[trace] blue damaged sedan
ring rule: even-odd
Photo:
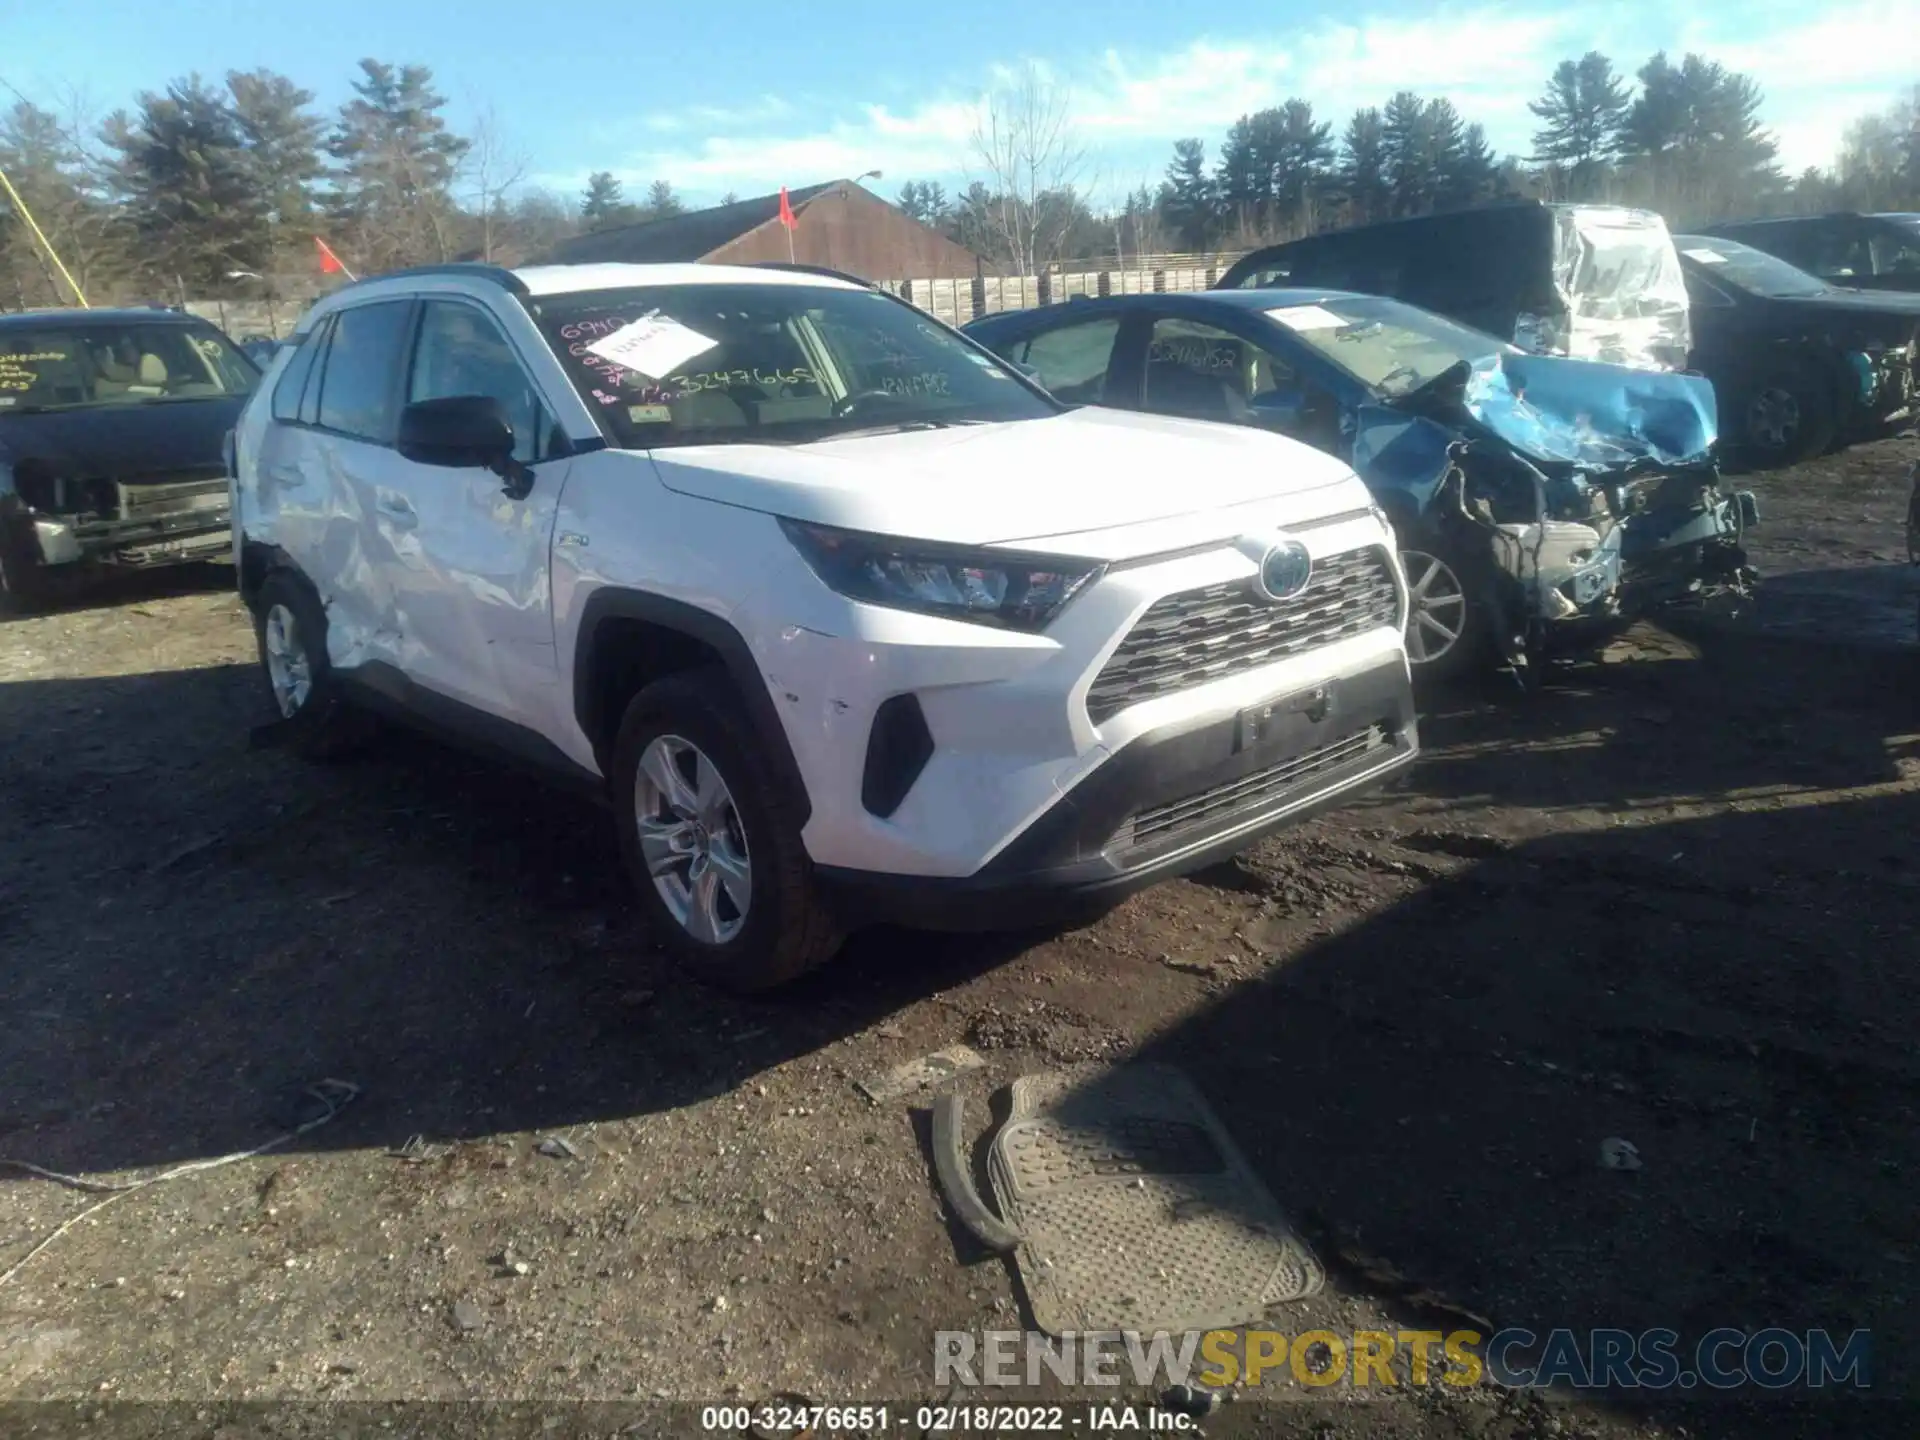
[[[1741,540],[1758,515],[1752,495],[1727,489],[1717,467],[1714,391],[1704,378],[1528,354],[1496,338],[1399,301],[1342,292],[1258,289],[1121,296],[984,315],[965,332],[1036,379],[1061,400],[1273,429],[1348,460],[1390,517],[1400,543],[1411,599],[1407,645],[1417,673],[1431,677],[1505,665],[1522,674],[1548,656],[1590,646],[1653,608],[1745,588],[1753,578]]]

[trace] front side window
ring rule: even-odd
[[[224,336],[207,326],[146,323],[136,320],[39,329],[10,327],[0,332],[0,412],[190,402],[250,393],[258,380],[258,371]]]
[[[335,318],[320,380],[317,424],[348,436],[380,443],[391,443],[397,425],[396,372],[405,341],[411,302],[390,300],[341,311]]]
[[[1068,403],[1097,405],[1103,402],[1109,367],[1120,326],[1119,317],[1104,317],[1061,326],[1028,339],[1014,351],[1018,360],[1030,368],[1043,386],[1057,398]]]
[[[610,438],[625,448],[731,443],[797,444],[859,432],[1040,418],[1056,412],[1006,367],[904,304],[875,292],[807,284],[718,283],[599,291],[544,298],[538,308],[542,332]]]
[[[1155,322],[1149,342],[1145,375],[1145,404],[1150,411],[1196,419],[1220,421],[1242,421],[1250,417],[1253,395],[1273,389],[1272,360],[1242,339],[1226,331],[1183,319],[1162,319]]]
[[[527,465],[542,458],[543,411],[533,384],[497,324],[474,306],[433,300],[424,305],[408,388],[408,402],[482,394],[498,401],[512,428],[515,444],[514,457]]]
[[[1920,272],[1920,223],[1887,229],[1876,233],[1871,243],[1873,273],[1877,275],[1891,274],[1912,275]]]
[[[314,367],[315,358],[322,347],[324,326],[320,326],[302,340],[283,368],[272,395],[272,415],[275,420],[293,422],[301,419],[302,400]]]
[[[1822,227],[1816,234],[1808,269],[1821,278],[1843,283],[1875,273],[1872,251],[1867,236],[1851,225]]]

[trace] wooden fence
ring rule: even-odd
[[[1036,275],[983,275],[970,278],[908,279],[885,283],[885,287],[941,320],[960,326],[983,314],[1062,303],[1074,297],[1206,290],[1231,266],[1232,256],[1206,262],[1107,269],[1060,269]]]

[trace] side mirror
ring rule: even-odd
[[[418,463],[458,468],[480,467],[502,472],[511,465],[515,440],[513,429],[498,401],[491,396],[451,396],[407,404],[401,415],[396,448],[406,458]]]

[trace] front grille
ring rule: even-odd
[[[1309,787],[1321,777],[1393,745],[1383,726],[1376,724],[1328,744],[1174,802],[1137,812],[1122,826],[1111,845],[1124,850],[1159,844],[1191,831],[1226,823],[1239,814],[1257,812]]]
[[[1095,725],[1135,704],[1267,664],[1397,622],[1398,598],[1387,553],[1379,547],[1367,547],[1316,560],[1310,583],[1301,595],[1275,604],[1260,596],[1250,578],[1164,596],[1148,609],[1109,660],[1088,691],[1087,709]]]
[[[202,467],[116,481],[121,517],[130,520],[221,509],[227,504],[228,482],[219,467]]]

